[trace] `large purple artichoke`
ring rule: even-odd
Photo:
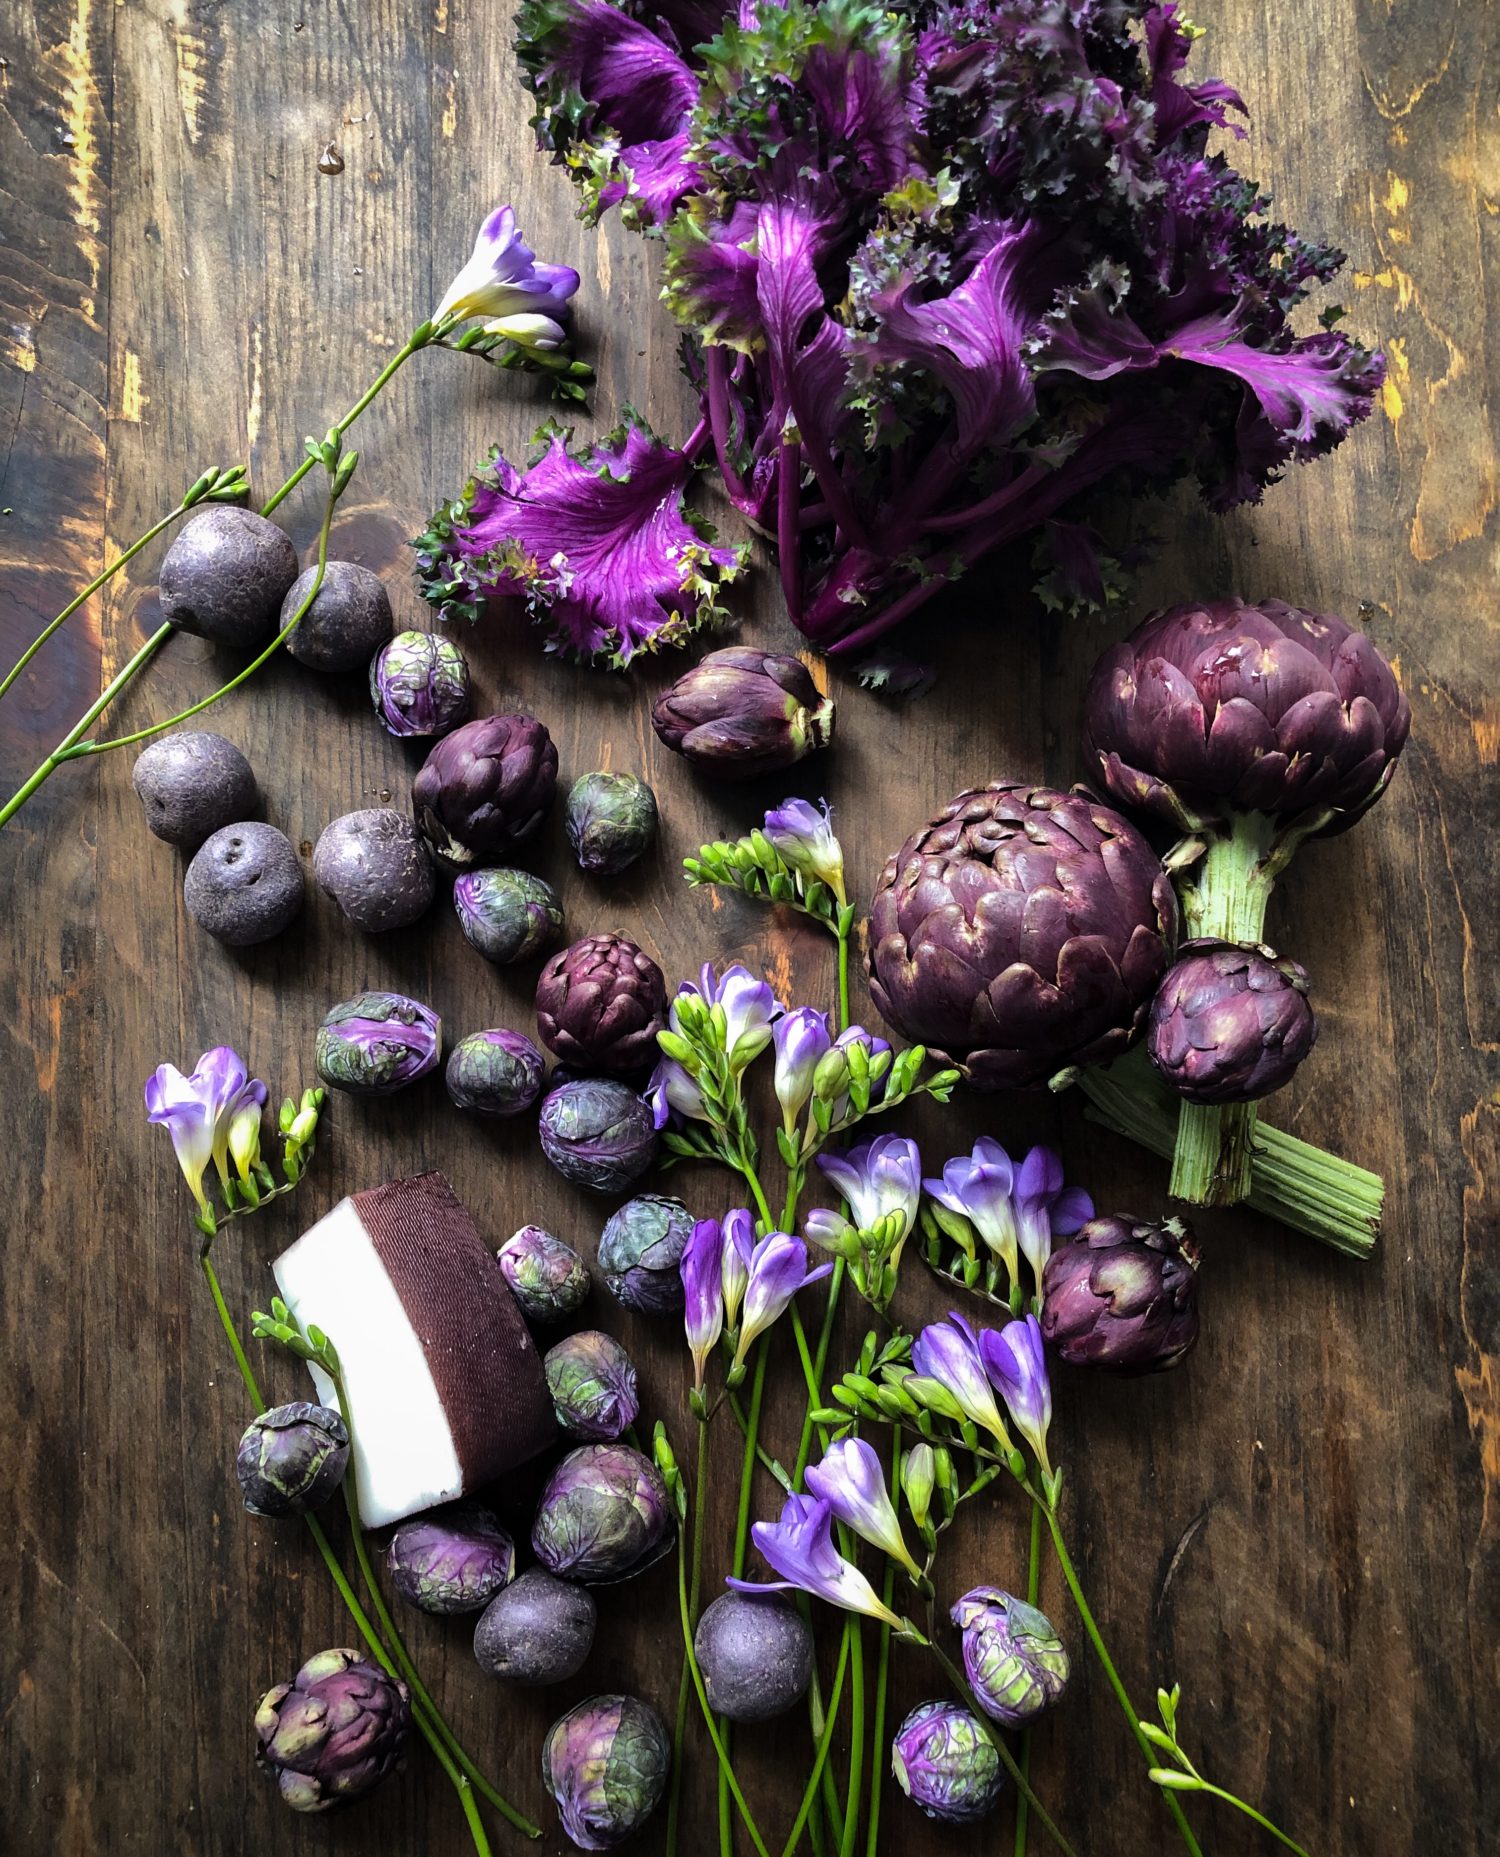
[[[556,749],[545,726],[529,715],[499,713],[464,724],[435,743],[413,784],[413,808],[417,824],[442,864],[451,871],[500,860],[536,832],[554,799],[558,760]]]
[[[870,919],[872,997],[885,1019],[907,1037],[925,1043],[940,1062],[957,1064],[978,1089],[1020,1088],[1044,1083],[1064,1068],[1114,1057],[1135,1039],[1168,961],[1178,922],[1173,888],[1157,856],[1133,826],[1081,788],[1067,794],[1014,781],[963,792],[887,861],[877,886]]]
[[[1125,1374],[1142,1374],[1174,1367],[1194,1345],[1199,1331],[1196,1273],[1200,1254],[1187,1226],[1177,1218],[1155,1222],[1119,1215],[1097,1217],[1081,1228],[1075,1240],[1055,1249],[1044,1270],[1041,1325],[1044,1338],[1069,1364],[1098,1367]]]
[[[1146,1051],[1157,1072],[1186,1100],[1202,1105],[1254,1101],[1286,1085],[1315,1042],[1319,1028],[1307,995],[1307,972],[1295,961],[1280,959],[1269,947],[1231,943],[1208,938],[1184,942],[1177,961],[1160,985],[1149,1011]]]
[[[1275,600],[1252,604],[1233,598],[1159,611],[1097,662],[1086,698],[1085,748],[1108,792],[1122,804],[1143,807],[1189,831],[1236,813],[1267,813],[1307,831],[1337,832],[1350,826],[1383,793],[1408,734],[1411,710],[1390,665],[1370,640],[1334,615],[1309,613]]]
[[[832,739],[835,704],[818,690],[806,666],[796,657],[767,653],[748,647],[730,647],[710,652],[658,698],[651,717],[657,737],[702,770],[726,779],[746,779],[787,768]]]
[[[310,1813],[353,1801],[376,1786],[400,1761],[408,1734],[410,1716],[407,1687],[351,1649],[331,1649],[308,1659],[290,1683],[279,1684],[262,1697],[256,1712],[257,1761],[275,1774],[284,1801],[296,1811]]]
[[[550,958],[542,971],[534,997],[541,1039],[561,1061],[581,1069],[622,1074],[640,1072],[653,1063],[658,1055],[656,1037],[666,1024],[667,989],[661,968],[634,943],[619,935],[605,934],[584,938]]]

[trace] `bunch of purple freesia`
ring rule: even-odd
[[[735,1388],[745,1376],[747,1358],[754,1343],[779,1320],[794,1298],[803,1288],[830,1275],[831,1264],[809,1269],[807,1247],[800,1238],[776,1230],[757,1237],[752,1213],[742,1206],[722,1218],[697,1221],[679,1262],[685,1295],[685,1330],[694,1368],[693,1405],[702,1417],[708,1415],[704,1393],[708,1360],[722,1338],[727,1358],[725,1387]]]
[[[921,1182],[929,1198],[923,1212],[927,1259],[937,1273],[1020,1313],[1028,1298],[1022,1259],[1030,1278],[1030,1307],[1041,1310],[1043,1275],[1056,1237],[1074,1235],[1094,1216],[1093,1201],[1084,1190],[1066,1185],[1060,1159],[1053,1150],[1037,1145],[1017,1164],[994,1138],[980,1137],[969,1154],[948,1160],[940,1177]],[[942,1239],[950,1240],[956,1250],[945,1254]]]

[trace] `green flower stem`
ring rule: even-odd
[[[387,1648],[362,1607],[339,1562],[328,1536],[315,1515],[307,1514],[302,1518],[346,1607],[372,1655],[389,1676],[396,1680],[398,1671]],[[414,1723],[458,1793],[478,1857],[491,1857],[491,1848],[476,1809],[469,1783],[454,1765],[435,1728],[422,1710],[413,1710]],[[265,1400],[240,1341],[209,1254],[209,1247],[204,1245],[199,1257],[219,1317],[244,1384],[258,1412],[265,1410]]]
[[[838,935],[838,962],[837,977],[838,999],[838,1025],[834,1028],[836,1034],[846,1029],[850,1021],[850,984],[849,980],[850,954],[848,935]]]
[[[167,622],[145,641],[53,751],[0,810],[0,828],[7,824],[65,759],[138,740],[152,730],[104,744],[87,744],[82,740],[87,731],[123,690],[129,685],[176,629]],[[429,321],[415,329],[362,396],[331,429],[340,439],[409,357],[430,343],[444,328]],[[307,456],[260,510],[268,516],[306,476],[317,460]],[[239,684],[278,647],[284,634],[243,673],[205,702],[183,713],[191,717]],[[173,727],[183,716],[159,727]]]
[[[790,1492],[793,1484],[785,1469],[758,1440],[754,1446],[757,1461],[762,1468],[784,1492]],[[749,1419],[736,1393],[728,1391],[724,1398],[744,1438],[749,1438]]]
[[[793,1857],[804,1826],[809,1823],[814,1801],[826,1772],[827,1760],[837,1719],[849,1656],[852,1633],[847,1628],[843,1637],[828,1706],[817,1740],[814,1764],[787,1842],[780,1857]]]
[[[878,1857],[880,1817],[885,1769],[885,1741],[891,1634],[889,1622],[881,1621],[879,1628],[875,1707],[870,1739],[870,1776],[866,1844],[866,1857]],[[901,1429],[894,1425],[891,1434],[891,1488],[900,1491]],[[895,1593],[896,1563],[888,1558],[881,1599],[889,1611],[892,1607]]]
[[[762,1335],[756,1343],[756,1358],[752,1381],[750,1405],[745,1435],[732,1561],[732,1574],[737,1578],[743,1576],[747,1557],[753,1479],[768,1360],[768,1336]],[[727,1765],[727,1757],[721,1756],[718,1792],[720,1847],[724,1857],[732,1857],[733,1837],[729,1805],[732,1778]],[[746,1176],[765,1203],[753,1170],[748,1170]],[[714,1729],[716,1745],[720,1745],[720,1725]],[[722,1732],[727,1741],[728,1729]]]
[[[979,1705],[963,1673],[942,1650],[934,1637],[930,1637],[927,1646],[1000,1758],[1017,1787],[1020,1797],[1026,1800],[1032,1812],[1064,1857],[1077,1857],[1077,1853],[1049,1815],[1000,1734]]]
[[[1182,1789],[1206,1793],[1230,1805],[1245,1815],[1275,1838],[1280,1844],[1300,1857],[1309,1857],[1309,1852],[1254,1807],[1230,1792],[1211,1783],[1199,1779],[1191,1786]]]
[[[341,1377],[333,1377],[350,1442],[350,1461],[342,1486],[350,1523],[355,1558],[378,1621],[416,1705],[427,1714],[454,1761],[480,1795],[516,1829],[532,1839],[541,1837],[541,1829],[518,1812],[497,1790],[468,1755],[420,1677],[398,1627],[385,1602],[368,1555],[360,1512],[356,1464],[357,1446],[352,1406]]]
[[[728,1752],[709,1702],[693,1644],[693,1629],[690,1617],[688,1578],[684,1557],[678,1553],[679,1614],[686,1659],[701,1712],[718,1758],[721,1777],[733,1798],[759,1857],[770,1857],[732,1768]]]
[[[1236,814],[1229,831],[1211,839],[1201,860],[1190,868],[1180,885],[1187,929],[1193,937],[1213,937],[1233,942],[1260,943],[1264,938],[1265,914],[1275,879],[1269,861],[1276,825],[1266,814]],[[1181,1106],[1170,1187],[1173,1196],[1198,1205],[1229,1205],[1244,1199],[1251,1190],[1253,1140],[1257,1117],[1257,1104],[1198,1105],[1184,1102]]]
[[[809,1716],[814,1747],[821,1745],[826,1734],[831,1738],[841,1698],[842,1680],[838,1682],[830,1698],[826,1714],[821,1699],[817,1672],[815,1664],[808,1694]],[[838,1795],[831,1766],[825,1762],[820,1783],[820,1804],[827,1819],[834,1845],[841,1844],[843,1835],[843,1807]],[[849,1654],[853,1627],[852,1615],[845,1614],[840,1642],[839,1669],[843,1671]],[[798,1596],[804,1619],[811,1625],[811,1603],[805,1594]]]
[[[1122,1709],[1149,1768],[1156,1768],[1156,1755],[1141,1728],[1139,1715],[1133,1704],[1105,1645],[1084,1595],[1065,1542],[1056,1512],[1033,1492],[1031,1500],[1041,1506],[1063,1574],[1082,1624],[1108,1681]],[[1180,1805],[1170,1791],[1163,1791],[1162,1795],[1187,1850],[1195,1857],[1202,1857],[1201,1849]]]
[[[700,1418],[693,1506],[689,1611],[689,1624],[696,1631],[701,1601],[709,1456],[709,1423]],[[666,1832],[666,1857],[675,1857],[678,1845],[683,1770],[682,1759],[691,1686],[691,1675],[685,1650],[681,1670],[673,1743],[673,1762]]]
[[[813,1364],[813,1379],[817,1388],[822,1387],[840,1295],[847,1269],[846,1260],[837,1258],[830,1277],[824,1316]],[[814,1430],[812,1414],[823,1402],[820,1396],[810,1400],[805,1412],[793,1476],[794,1487],[800,1489],[803,1475],[809,1458]]]
[[[1027,1602],[1034,1607],[1038,1604],[1040,1585],[1040,1555],[1043,1523],[1040,1508],[1034,1503],[1031,1510],[1027,1584]],[[1029,1801],[1023,1792],[1018,1796],[1015,1835],[1015,1857],[1027,1857]],[[1032,1745],[1032,1730],[1028,1726],[1021,1734],[1018,1764],[1023,1775],[1029,1780]]]
[[[840,1857],[853,1857],[858,1833],[865,1747],[866,1688],[862,1618],[851,1613],[850,1680],[851,1704],[850,1755],[842,1840],[840,1846]],[[852,1552],[852,1544],[847,1537],[847,1531],[840,1530],[846,1536],[842,1549],[847,1558]]]

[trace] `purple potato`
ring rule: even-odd
[[[475,1630],[474,1653],[481,1668],[492,1677],[527,1687],[559,1683],[575,1675],[583,1666],[592,1647],[598,1606],[587,1588],[557,1578],[540,1567],[532,1567],[493,1599],[481,1617]]]
[[[298,573],[296,550],[287,535],[271,521],[247,509],[218,505],[198,513],[187,522],[167,552],[159,574],[159,598],[163,616],[180,630],[246,651],[260,651],[276,635],[281,604]]]
[[[265,941],[284,930],[301,913],[304,897],[303,875],[297,853],[286,835],[270,825],[252,821],[225,826],[211,835],[192,858],[184,882],[184,898],[188,911],[205,932],[229,946],[246,946]]]
[[[144,807],[148,828],[156,837],[180,849],[194,851],[217,829],[252,817],[261,805],[257,782],[250,764],[239,748],[220,735],[208,731],[180,730],[151,741],[136,759],[132,777],[134,788]]]
[[[365,669],[374,653],[391,638],[394,621],[388,596],[379,575],[359,564],[340,560],[328,562],[322,583],[311,605],[287,638],[286,649],[301,664],[318,672],[334,673]],[[304,570],[287,593],[280,610],[280,629],[287,627],[312,587],[316,566]]]
[[[715,1711],[738,1723],[760,1721],[782,1713],[801,1698],[809,1685],[813,1662],[812,1631],[791,1605],[774,1595],[755,1595],[731,1590],[709,1604],[698,1623],[694,1644],[709,1700]]]
[[[393,808],[379,807],[352,812],[332,821],[319,836],[312,867],[318,883],[356,927],[373,933],[408,926],[426,912],[435,894],[435,872],[424,845],[409,817]]]

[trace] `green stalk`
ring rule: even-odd
[[[1188,1790],[1201,1791],[1229,1804],[1252,1820],[1298,1857],[1309,1857],[1309,1852],[1254,1807],[1226,1790],[1200,1779]]]
[[[799,1809],[781,1857],[792,1857],[800,1838],[804,1824],[808,1823],[814,1800],[826,1772],[826,1765],[839,1709],[850,1647],[850,1633],[845,1629],[826,1715],[817,1739],[814,1765],[808,1780]]]
[[[750,1407],[745,1435],[732,1561],[732,1573],[736,1578],[743,1577],[748,1549],[750,1510],[757,1445],[768,1361],[768,1339],[763,1334],[756,1343],[756,1362],[753,1375]],[[731,1779],[726,1760],[721,1758],[718,1793],[720,1849],[723,1857],[732,1857],[733,1837],[729,1806]],[[746,1175],[764,1202],[752,1169]],[[723,1728],[726,1743],[730,1732]],[[715,1729],[716,1741],[720,1729]]]
[[[1134,1737],[1150,1769],[1156,1769],[1156,1756],[1141,1727],[1140,1718],[1107,1649],[1083,1593],[1063,1536],[1056,1512],[1033,1494],[1032,1501],[1040,1504],[1051,1535],[1057,1556],[1076,1609],[1105,1675],[1127,1719]],[[1181,1807],[1171,1792],[1163,1790],[1162,1796],[1191,1857],[1202,1857],[1201,1849]]]
[[[822,1387],[840,1295],[847,1269],[846,1260],[837,1258],[830,1277],[824,1316],[813,1364],[813,1380],[816,1388]],[[809,1458],[814,1428],[812,1413],[822,1404],[821,1395],[815,1392],[806,1407],[793,1476],[794,1487],[799,1488]]]
[[[862,1618],[851,1613],[852,1634],[850,1668],[851,1712],[849,1769],[840,1857],[853,1857],[858,1832],[865,1746],[866,1693]],[[848,1556],[852,1545],[846,1538],[841,1550]]]
[[[328,1537],[315,1515],[306,1513],[303,1518],[335,1586],[373,1657],[393,1680],[399,1677],[391,1656],[362,1607],[339,1562]],[[420,1709],[412,1711],[414,1723],[457,1792],[478,1857],[491,1857],[491,1848],[476,1809],[469,1783],[454,1765],[432,1723]],[[243,1381],[258,1412],[265,1410],[265,1401],[238,1336],[206,1245],[199,1257],[217,1311]]]
[[[1252,943],[1263,942],[1265,914],[1275,878],[1269,860],[1276,829],[1275,822],[1263,813],[1235,814],[1228,832],[1210,839],[1206,852],[1179,885],[1189,935]],[[1173,1196],[1199,1205],[1230,1205],[1244,1199],[1251,1192],[1253,1139],[1257,1117],[1256,1103],[1211,1105],[1181,1104],[1170,1187]]]
[[[878,1857],[879,1831],[884,1776],[884,1754],[891,1637],[891,1626],[882,1619],[879,1629],[875,1708],[870,1740],[871,1755],[866,1847],[866,1857]],[[901,1432],[899,1427],[892,1427],[891,1487],[900,1495]],[[888,1610],[892,1608],[895,1589],[896,1564],[888,1558],[881,1597]]]
[[[835,1036],[847,1028],[850,1022],[849,939],[848,935],[838,935],[838,949],[837,989],[838,993],[838,1023],[834,1028]]]
[[[1033,1503],[1031,1510],[1027,1587],[1027,1603],[1034,1607],[1038,1604],[1040,1584],[1040,1560],[1042,1519],[1039,1507]],[[1015,1835],[1015,1857],[1027,1857],[1029,1802],[1025,1794],[1018,1795]],[[1022,1773],[1029,1781],[1032,1746],[1032,1729],[1028,1726],[1021,1734],[1018,1764]]]
[[[693,1510],[689,1614],[690,1625],[695,1631],[700,1613],[709,1453],[709,1424],[700,1418]],[[691,1686],[691,1676],[685,1651],[682,1664],[673,1743],[673,1763],[666,1832],[666,1857],[675,1857],[678,1843],[683,1771],[682,1759]]]

